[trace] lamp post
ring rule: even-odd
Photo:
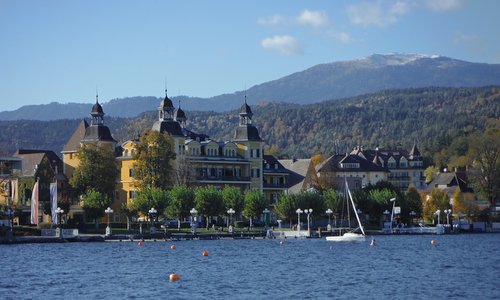
[[[231,208],[229,208],[227,212],[229,214],[228,225],[228,232],[232,233],[233,231],[232,220],[232,216],[235,212],[235,210]]]
[[[330,231],[332,230],[331,221],[331,215],[333,212],[329,207],[325,212],[328,216],[328,223],[327,230]]]
[[[445,208],[444,213],[446,213],[447,217],[447,222],[448,226],[450,224],[449,219],[449,215],[451,214],[452,210],[450,209],[446,209]]]
[[[312,235],[311,234],[310,229],[310,214],[312,213],[313,209],[311,208],[309,209],[305,209],[304,211],[307,215],[307,224],[308,236]]]
[[[395,203],[396,198],[392,198],[391,197],[390,202],[393,202],[392,210],[391,210],[390,229],[392,233],[393,221],[393,217],[394,213]]]
[[[110,213],[111,215],[114,211],[109,206],[105,211],[105,212],[107,215],[107,223],[106,232],[106,236],[111,236],[112,234],[112,230],[110,226]]]
[[[270,210],[267,208],[266,207],[263,211],[263,216],[264,220],[265,230],[267,231],[269,220],[269,218]]]
[[[195,234],[196,232],[196,226],[197,228],[196,220],[196,216],[198,212],[195,208],[193,208],[190,210],[191,218],[191,230],[192,234]]]
[[[440,222],[440,218],[441,210],[437,209],[439,210],[436,210],[435,215],[437,215],[438,219],[437,218],[438,224],[439,226]]]
[[[148,211],[150,218],[151,225],[150,229],[150,233],[152,234],[156,233],[156,228],[154,226],[154,218],[157,212],[157,210],[153,207]]]
[[[55,210],[58,220],[57,220],[58,222],[57,235],[62,238],[63,237],[62,233],[61,222],[61,216],[64,212],[64,210],[59,207],[57,207],[56,212]]]
[[[297,215],[298,213],[298,218],[297,231],[299,234],[300,230],[300,214],[303,213],[303,209],[302,211],[299,207],[296,211]]]
[[[413,226],[415,215],[416,217],[416,212],[412,210],[412,211],[409,212],[411,223]]]

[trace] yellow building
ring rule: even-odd
[[[195,133],[186,128],[187,117],[181,108],[175,109],[166,92],[165,97],[160,103],[158,110],[158,119],[152,124],[152,130],[169,134],[173,139],[176,158],[173,163],[174,175],[172,182],[197,186],[204,185],[210,185],[222,188],[227,185],[235,186],[243,190],[252,189],[263,190],[263,149],[262,142],[257,129],[252,123],[253,114],[245,99],[239,113],[240,120],[235,132],[233,140],[220,142],[210,139],[207,135]],[[115,147],[116,143],[103,121],[104,113],[97,100],[91,112],[91,124],[82,121],[62,151],[64,163],[64,171],[70,178],[79,163],[77,152],[79,146],[86,143],[93,143],[98,145]],[[129,140],[124,142],[117,149],[117,163],[119,172],[113,204],[114,213],[112,221],[117,222],[123,221],[118,211],[122,203],[128,203],[134,199],[136,192],[136,187],[134,183],[134,153],[138,140]]]

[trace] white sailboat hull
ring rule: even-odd
[[[326,239],[327,241],[342,242],[364,242],[365,240],[365,235],[356,233],[348,232],[346,233],[345,233],[341,236],[327,236]]]

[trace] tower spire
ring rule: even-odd
[[[96,84],[96,104],[98,104],[98,87]]]

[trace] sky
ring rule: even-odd
[[[373,54],[406,53],[441,55],[473,62],[500,64],[500,0],[409,0],[339,1],[319,0],[304,1],[266,0],[157,1],[147,0],[138,1],[116,0],[97,1],[19,0],[0,0],[0,111],[14,110],[24,105],[73,102],[82,103],[94,103],[97,91],[101,103],[117,98],[139,96],[163,96],[167,86],[169,96],[184,95],[198,97],[209,97],[242,90],[304,70],[318,64],[355,59]]]

